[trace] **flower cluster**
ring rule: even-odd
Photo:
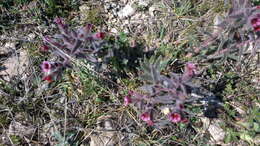
[[[45,75],[43,79],[44,80],[49,81],[47,82],[51,82],[53,81],[58,78],[59,72],[60,74],[63,67],[65,65],[59,62],[53,62],[45,61],[41,64],[41,68],[43,72]]]
[[[124,101],[124,105],[127,106],[131,104],[137,107],[137,109],[141,111],[140,119],[145,122],[150,126],[155,124],[161,121],[162,116],[156,115],[156,110],[160,109],[167,119],[166,121],[174,123],[187,123],[188,119],[185,116],[185,110],[184,105],[189,96],[188,97],[187,88],[191,80],[197,73],[196,71],[197,69],[196,65],[192,63],[187,63],[185,66],[184,71],[182,75],[178,74],[171,73],[169,77],[160,74],[156,67],[157,65],[150,64],[146,64],[145,68],[153,73],[144,75],[147,79],[151,79],[153,80],[150,84],[140,87],[142,94],[138,92],[134,91],[129,91],[128,95],[125,96]],[[149,71],[143,71],[147,73]]]
[[[260,31],[260,14],[258,14],[254,16],[251,20],[252,21],[250,21],[252,26],[254,30],[254,31],[258,32],[256,31]]]
[[[81,58],[86,59],[91,62],[97,62],[96,55],[102,47],[103,40],[105,37],[105,32],[92,32],[93,28],[93,25],[89,24],[76,30],[70,29],[67,24],[65,24],[61,18],[57,18],[53,21],[57,24],[60,34],[56,34],[53,36],[44,36],[43,39],[44,43],[40,50],[42,52],[51,52],[58,57],[53,61],[44,61],[41,65],[42,70],[44,74],[43,80],[49,81],[50,82],[56,80],[63,69],[71,65],[71,58]]]

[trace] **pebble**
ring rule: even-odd
[[[123,18],[131,16],[135,13],[136,10],[129,4],[127,5],[122,9],[118,12],[118,14],[119,18]]]

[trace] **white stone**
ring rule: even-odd
[[[149,11],[149,15],[153,17],[154,17],[154,11],[156,11],[160,10],[160,5],[158,4],[153,4],[150,8],[149,6],[149,10],[147,11]]]
[[[139,0],[138,5],[144,7],[146,7],[150,4],[151,0]]]
[[[112,121],[110,115],[106,116],[102,116],[98,118],[97,123],[105,123],[103,124],[97,124],[97,130],[101,130],[100,131],[90,135],[91,140],[90,142],[90,146],[104,146],[104,145],[108,146],[112,146],[116,145],[119,141],[119,135],[116,131],[112,131],[115,129],[115,126]]]
[[[170,113],[170,109],[167,107],[163,108],[161,111],[164,115],[168,115]]]
[[[22,79],[25,79],[26,77],[25,73],[24,75],[25,70],[29,63],[29,59],[26,51],[25,50],[21,50],[17,55],[13,55],[13,56],[4,61],[3,66],[3,67],[7,68],[5,70],[1,70],[0,73],[0,75],[4,75],[2,76],[7,80],[11,79],[10,78],[8,78],[16,75],[22,75]]]
[[[15,43],[13,42],[7,42],[4,47],[6,49],[15,49]]]
[[[201,120],[203,124],[203,128],[206,132],[206,130],[210,133],[211,137],[210,143],[219,144],[223,144],[223,143],[225,136],[225,131],[221,128],[220,124],[224,122],[218,119],[212,121],[211,122],[209,118],[203,117],[205,118],[201,118]]]
[[[121,18],[123,18],[131,16],[135,13],[136,10],[130,5],[129,4],[127,5],[122,9],[118,12],[118,16]]]
[[[37,36],[33,33],[30,33],[28,36],[28,40],[30,41],[35,40],[33,39]]]
[[[111,31],[111,33],[118,34],[118,32],[116,28],[112,28]]]

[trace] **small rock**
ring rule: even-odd
[[[131,16],[135,13],[136,10],[129,4],[127,5],[123,8],[123,9],[118,12],[118,16],[121,18],[123,18]]]
[[[111,31],[111,33],[118,34],[118,32],[116,28],[112,28]]]
[[[14,121],[13,120],[9,126],[8,133],[8,135],[17,135],[21,137],[25,136],[29,136],[28,137],[34,134],[35,130],[36,129],[31,126],[26,126],[18,122]]]
[[[154,12],[160,10],[160,6],[157,4],[153,4],[149,9],[149,15],[153,17],[154,17]]]
[[[219,144],[223,144],[223,141],[225,137],[225,131],[220,127],[220,123],[223,123],[223,121],[222,121],[218,119],[217,119],[210,121],[210,119],[205,117],[206,118],[201,118],[203,125],[203,129],[208,131],[209,132],[211,136],[211,140],[210,143]]]
[[[4,47],[6,49],[15,49],[15,43],[13,42],[7,42]]]
[[[82,4],[84,5],[79,6],[79,10],[82,12],[85,12],[91,9],[90,8],[87,4]]]
[[[139,0],[138,5],[142,7],[148,7],[151,2],[151,0]]]
[[[5,80],[6,78],[7,82],[10,78],[11,77],[17,75],[23,75],[22,78],[24,79],[26,77],[25,74],[23,74],[26,68],[27,65],[28,67],[29,62],[27,54],[28,53],[24,50],[21,51],[16,54],[18,55],[14,55],[3,62],[3,67],[6,69],[0,71],[0,75],[2,75]]]
[[[30,33],[28,36],[28,40],[30,41],[35,40],[33,39],[37,36],[33,33]]]
[[[111,116],[107,115],[109,116],[103,116],[99,118],[98,118],[97,122],[98,128],[97,126],[97,130],[100,130],[100,132],[95,132],[97,133],[93,134],[90,136],[91,138],[90,146],[104,146],[104,145],[108,146],[112,146],[116,145],[119,141],[117,132],[115,131],[115,127],[111,120]]]
[[[164,115],[168,115],[170,113],[170,109],[167,107],[163,108],[161,111]]]

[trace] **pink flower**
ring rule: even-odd
[[[153,125],[154,124],[152,120],[151,119],[151,115],[147,112],[144,113],[140,116],[141,120],[145,121],[149,126]]]
[[[130,104],[131,102],[132,104],[132,100],[131,97],[127,95],[126,97],[125,95],[124,102],[125,107],[126,106]]]
[[[171,113],[169,116],[170,121],[174,123],[177,123],[181,121],[181,115],[178,113]]]
[[[44,61],[41,65],[42,71],[46,73],[49,73],[51,71],[52,65],[49,61]]]

